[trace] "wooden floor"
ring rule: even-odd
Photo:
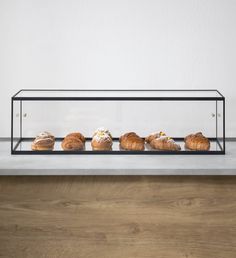
[[[0,177],[0,257],[30,258],[124,258],[236,258],[236,177]]]

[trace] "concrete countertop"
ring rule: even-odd
[[[142,155],[85,155],[10,155],[10,142],[6,141],[0,141],[0,175],[236,175],[236,142],[227,142],[226,147],[226,155]]]

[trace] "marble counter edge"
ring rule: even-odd
[[[120,176],[205,176],[209,175],[214,176],[231,176],[236,175],[236,169],[0,169],[0,176],[77,176]]]

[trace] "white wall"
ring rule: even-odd
[[[227,97],[227,136],[236,136],[236,121],[235,117],[236,101],[236,0],[96,0],[0,0],[0,99],[1,117],[0,136],[9,136],[10,130],[10,96],[22,88],[153,88],[157,89],[172,88],[217,88]]]

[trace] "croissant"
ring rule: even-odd
[[[122,149],[129,150],[143,150],[145,149],[144,144],[144,140],[135,133],[134,132],[130,132],[121,136],[119,140],[120,142],[120,146]]]
[[[158,133],[153,133],[149,135],[149,136],[145,138],[145,141],[150,144],[152,140],[157,139],[155,138],[160,138],[162,136],[166,136],[166,134],[162,132],[156,132]]]
[[[81,133],[77,132],[75,133],[71,133],[66,136],[63,141],[62,140],[61,146],[63,150],[83,150],[85,146],[85,138]]]
[[[155,149],[161,150],[176,151],[182,150],[181,149],[180,145],[178,145],[174,140],[169,137],[165,136],[161,136],[161,137],[154,139],[150,142],[151,147]]]
[[[193,150],[206,151],[210,149],[210,143],[209,139],[204,136],[201,132],[199,132],[195,134],[191,134],[186,137],[185,137],[184,141],[185,143],[185,147],[188,149]]]
[[[47,132],[43,132],[36,136],[36,137],[33,142],[31,146],[32,150],[36,151],[41,150],[53,150],[55,142],[55,137],[51,134]]]
[[[76,132],[68,134],[65,138],[74,137],[75,137],[80,140],[81,140],[84,144],[86,140],[84,136],[79,132]]]

